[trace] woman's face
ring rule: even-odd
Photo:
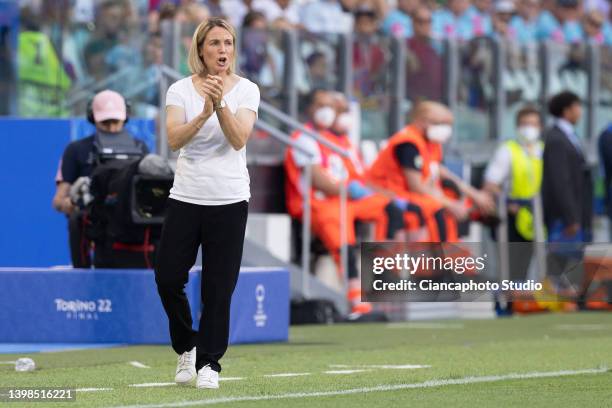
[[[229,70],[234,59],[234,42],[231,33],[223,28],[219,27],[214,27],[207,34],[200,48],[200,54],[204,64],[210,74],[215,75],[225,72]]]

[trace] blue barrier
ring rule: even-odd
[[[83,270],[36,268],[0,268],[0,343],[50,343],[55,342],[153,344],[169,344],[168,322],[157,293],[153,272],[149,270]],[[231,310],[230,339],[231,344],[288,340],[289,312],[289,275],[286,270],[275,268],[242,268],[233,297]],[[198,324],[200,306],[200,271],[195,269],[190,272],[190,279],[186,289],[194,318],[194,328]]]
[[[0,266],[30,266],[41,267],[70,264],[66,218],[52,209],[51,201],[55,192],[55,178],[63,151],[69,142],[91,133],[93,127],[83,119],[20,119],[2,118],[0,122],[0,146],[3,153],[0,162],[0,184],[3,188],[3,198],[0,202],[0,213],[4,222],[0,234]],[[153,120],[133,119],[128,122],[128,129],[146,142],[152,152],[154,150],[154,124]]]

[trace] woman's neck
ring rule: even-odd
[[[217,73],[210,72],[206,71],[205,71],[197,76],[201,79],[205,79],[209,76],[208,75],[218,76],[225,80],[231,77],[231,73],[230,75],[227,71],[220,71]]]

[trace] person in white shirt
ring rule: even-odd
[[[230,307],[231,297],[237,281],[242,254],[250,193],[245,146],[256,120],[260,97],[259,89],[253,82],[234,74],[236,33],[224,19],[212,18],[203,22],[196,28],[189,53],[188,62],[192,75],[176,82],[169,87],[166,98],[166,108],[168,143],[172,150],[180,150],[173,187],[170,192],[157,260],[155,274],[159,294],[169,319],[172,347],[179,356],[175,380],[179,384],[189,384],[197,376],[197,388],[218,388],[219,360],[228,348]],[[188,280],[188,272],[195,262],[200,244],[202,248],[203,264],[201,290],[203,309],[198,331],[192,331],[192,318],[184,287]]]
[[[510,279],[521,281],[526,279],[529,266],[532,257],[533,247],[531,243],[535,237],[535,229],[533,219],[533,199],[540,191],[542,175],[542,166],[543,144],[541,140],[542,122],[540,111],[534,106],[526,105],[519,110],[516,115],[516,138],[509,139],[499,146],[486,169],[484,179],[484,190],[497,200],[503,193],[506,202],[507,214],[501,214],[507,221],[507,241],[513,243],[508,247],[510,252],[509,261]],[[515,243],[529,243],[524,245]]]

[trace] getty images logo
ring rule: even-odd
[[[257,304],[257,308],[256,312],[253,317],[256,327],[265,327],[267,319],[267,316],[264,311],[264,304],[263,304],[265,297],[265,289],[263,284],[258,284],[255,289],[255,296]]]

